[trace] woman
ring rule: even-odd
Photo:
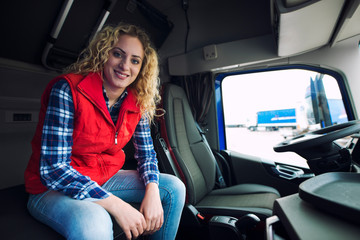
[[[39,123],[32,144],[33,152],[25,173],[26,190],[30,193],[28,209],[34,217],[53,228],[68,239],[113,239],[111,215],[124,231],[127,239],[136,238],[143,234],[151,234],[150,239],[175,239],[185,197],[185,188],[181,181],[173,176],[159,173],[156,156],[150,133],[150,123],[155,114],[156,104],[160,98],[158,91],[158,61],[156,52],[150,45],[149,39],[144,31],[133,25],[121,24],[115,27],[106,27],[98,33],[81,55],[78,61],[71,66],[67,74],[57,77],[49,83],[42,96]],[[122,149],[132,137],[135,148],[135,157],[138,161],[137,171],[128,171],[120,170],[124,163],[125,155]],[[141,203],[139,211],[127,203],[136,202]]]

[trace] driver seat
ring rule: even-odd
[[[216,175],[216,160],[211,150],[200,134],[198,130],[188,102],[186,94],[182,88],[173,84],[165,84],[163,87],[163,107],[166,112],[164,119],[166,131],[168,148],[172,153],[174,163],[169,164],[173,166],[179,166],[171,173],[175,173],[179,178],[183,180],[187,190],[187,203],[194,206],[199,212],[205,215],[212,216],[216,215],[231,216],[239,218],[247,214],[253,213],[263,220],[272,215],[273,202],[280,196],[278,191],[272,187],[256,184],[246,183],[218,189],[215,189]],[[160,167],[163,164],[159,163]]]

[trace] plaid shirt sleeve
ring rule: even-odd
[[[54,85],[51,92],[42,132],[42,138],[40,162],[40,173],[42,182],[50,189],[59,191],[73,198],[81,200],[93,200],[102,199],[108,197],[109,193],[104,190],[95,182],[88,177],[81,174],[70,166],[71,159],[70,158],[72,149],[73,141],[72,137],[73,129],[74,107],[72,97],[70,86],[65,80],[61,80]]]
[[[133,140],[135,151],[134,157],[138,160],[138,165],[137,169],[141,178],[146,185],[151,182],[158,183],[159,181],[159,177],[158,162],[156,157],[156,153],[154,149],[153,142],[151,135],[150,127],[148,119],[144,115],[139,122],[136,128],[133,136]]]

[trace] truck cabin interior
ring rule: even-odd
[[[3,33],[0,42],[0,138],[1,158],[0,193],[2,201],[0,212],[0,239],[7,239],[64,239],[59,234],[31,217],[26,208],[28,195],[24,189],[24,172],[31,154],[31,143],[38,120],[41,96],[48,82],[63,72],[66,67],[77,60],[81,51],[102,27],[123,22],[135,24],[145,29],[159,55],[160,79],[163,91],[163,107],[167,114],[153,125],[152,132],[161,171],[175,175],[185,183],[187,190],[187,201],[183,213],[177,239],[278,239],[311,239],[313,229],[322,226],[319,219],[327,219],[301,201],[315,201],[309,185],[303,184],[326,172],[358,172],[360,162],[359,147],[354,136],[352,142],[344,147],[332,142],[360,132],[357,114],[360,109],[359,76],[360,0],[260,0],[254,1],[232,0],[196,0],[13,0],[0,3],[0,25]],[[341,114],[346,114],[346,121],[333,114],[335,110],[319,108],[312,113],[316,126],[327,127],[308,134],[299,129],[299,106],[274,109],[257,109],[255,121],[232,122],[223,113],[234,116],[244,110],[226,108],[226,101],[250,104],[253,99],[240,97],[247,91],[254,95],[261,83],[257,83],[242,92],[239,86],[233,88],[237,97],[226,100],[225,83],[238,76],[254,75],[283,69],[316,72],[301,97],[306,96],[314,110],[324,99],[326,75],[332,76],[338,83],[341,94]],[[262,133],[268,134],[281,133],[280,141],[270,147],[273,153],[293,152],[302,158],[304,165],[273,160],[272,155],[256,155],[262,142],[256,142],[255,154],[241,153],[231,148],[237,144],[246,149],[252,135]],[[319,233],[321,237],[338,236],[353,240],[360,233],[352,224],[359,221],[348,216],[359,211],[358,205],[343,206],[336,200],[329,202],[317,196],[316,203],[326,203],[338,209],[336,216],[346,217],[346,221],[332,219],[327,227],[333,231]],[[133,158],[134,148],[130,143],[124,150],[127,157],[124,169],[137,169]],[[345,187],[359,183],[359,177],[345,175]],[[125,239],[122,230],[114,223],[114,239]],[[237,137],[244,132],[251,135],[240,144]],[[287,91],[282,83],[276,83],[282,94]],[[232,135],[236,140],[232,145],[229,139]],[[303,219],[315,217],[309,223]],[[303,208],[302,213],[292,211]],[[274,118],[278,122],[269,124]],[[329,107],[331,101],[325,98]]]

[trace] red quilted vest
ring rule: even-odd
[[[100,74],[94,73],[84,77],[80,75],[70,74],[58,77],[50,82],[42,95],[39,122],[32,143],[32,154],[25,173],[25,184],[27,192],[33,194],[37,194],[47,190],[40,180],[39,166],[42,130],[49,97],[52,86],[61,79],[66,79],[69,83],[71,87],[75,111],[74,121],[73,142],[71,161],[71,166],[82,174],[89,177],[100,185],[102,185],[118,171],[122,168],[125,160],[125,155],[122,149],[128,142],[131,138],[141,117],[139,108],[136,104],[136,99],[131,89],[128,89],[128,94],[121,106],[117,123],[115,127],[112,121],[103,96],[102,84],[103,84]]]

